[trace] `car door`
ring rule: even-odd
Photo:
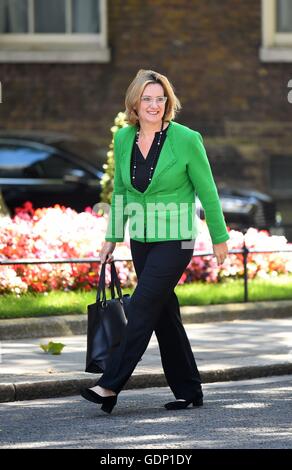
[[[83,211],[88,206],[92,207],[99,199],[99,181],[96,175],[88,170],[82,164],[82,160],[80,163],[76,161],[78,157],[60,152],[53,152],[40,162],[40,167],[43,176],[46,176],[47,192],[50,196],[51,204],[58,204],[73,208],[78,211]]]
[[[6,204],[12,213],[16,207],[17,207],[30,200],[35,208],[42,207],[47,207],[57,204],[63,205],[74,208],[77,210],[83,210],[86,205],[90,205],[92,199],[95,203],[97,197],[96,188],[87,183],[92,180],[92,175],[75,162],[58,153],[56,149],[46,145],[31,142],[7,140],[0,139],[0,187]]]

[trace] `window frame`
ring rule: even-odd
[[[262,36],[262,45],[259,52],[261,61],[266,62],[292,62],[292,33],[280,33],[276,31],[276,0],[261,0]]]
[[[31,32],[15,34],[10,33],[0,34],[0,63],[15,62],[75,62],[79,63],[84,62],[109,62],[110,58],[110,52],[107,46],[107,0],[100,0],[100,33],[93,34],[73,33],[68,32],[60,34],[36,33]],[[33,15],[31,14],[33,6],[33,0],[28,0],[28,25],[30,32],[33,28]],[[72,0],[65,0],[67,9]],[[68,27],[67,18],[71,13],[66,11],[66,23]]]

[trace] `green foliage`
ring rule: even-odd
[[[56,343],[52,341],[50,341],[47,345],[45,344],[40,344],[40,346],[43,350],[45,353],[50,354],[56,355],[60,355],[65,345],[61,343]]]
[[[113,190],[114,170],[114,159],[113,142],[113,138],[116,131],[120,128],[125,127],[128,125],[125,120],[125,113],[119,112],[115,119],[114,124],[115,125],[111,127],[111,131],[113,135],[107,154],[107,162],[103,166],[105,172],[101,181],[101,185],[102,189],[101,194],[101,202],[108,203],[108,205],[111,201],[111,195]]]

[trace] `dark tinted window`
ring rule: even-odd
[[[56,154],[53,150],[41,149],[25,146],[2,145],[0,148],[0,177],[15,178],[61,178],[68,173],[73,173],[80,176],[88,176],[90,175],[77,164],[66,159],[61,156]]]
[[[41,162],[41,166],[43,171],[44,177],[49,178],[62,178],[65,174],[72,173],[78,176],[89,176],[89,174],[85,171],[77,164],[66,159],[59,155],[52,154],[47,156],[47,158]]]
[[[0,148],[0,177],[22,178],[35,177],[39,177],[40,163],[48,157],[48,152],[46,151],[24,146],[6,145],[2,145]]]
[[[275,190],[292,190],[292,156],[272,155],[270,162],[270,174],[271,188]]]

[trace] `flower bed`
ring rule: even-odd
[[[0,217],[0,259],[45,259],[98,257],[105,234],[107,223],[106,218],[88,208],[82,213],[60,206],[35,210],[28,201],[23,207],[17,209],[14,217]],[[99,263],[89,264],[79,264],[75,263],[61,264],[46,263],[37,265],[13,265],[0,267],[0,293],[46,292],[57,289],[62,290],[90,289],[95,288],[98,282]],[[239,278],[243,276],[242,255],[230,254],[224,264],[218,267],[214,256],[194,257],[181,277],[179,284],[202,280],[209,282],[220,282],[227,278]],[[292,273],[292,253],[275,253],[268,256],[263,254],[249,254],[248,259],[248,270],[250,278],[259,277],[263,278]],[[281,249],[289,247],[285,237],[271,236],[266,232],[250,228],[245,236],[245,241],[248,248],[261,249]],[[120,261],[115,263],[123,287],[133,286],[137,280],[131,261]],[[196,251],[212,251],[212,244],[206,227],[202,222],[202,230],[196,241]],[[131,258],[128,233],[124,243],[118,243],[114,253],[116,258]],[[231,230],[228,243],[229,249],[241,249],[243,242],[243,233]],[[106,282],[109,283],[109,267],[107,264],[106,275]]]

